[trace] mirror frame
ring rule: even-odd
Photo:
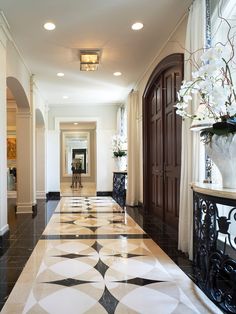
[[[87,173],[82,173],[81,175],[85,177],[89,177],[90,175],[91,168],[90,161],[90,133],[85,131],[63,131],[62,138],[62,176],[65,177],[70,177],[73,175],[66,172],[67,166],[67,160],[66,141],[66,137],[69,135],[74,135],[75,139],[76,138],[76,134],[78,138],[79,136],[80,135],[86,135],[88,144],[87,147],[87,157],[88,169]]]

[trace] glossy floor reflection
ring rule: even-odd
[[[0,311],[3,306],[7,298],[14,286],[33,250],[52,215],[58,203],[58,201],[45,202],[44,200],[38,200],[38,213],[33,219],[32,214],[16,215],[15,210],[16,199],[8,199],[8,221],[10,228],[10,236],[0,240]]]
[[[129,215],[125,212],[109,197],[77,197],[62,199],[35,248],[1,313],[123,313],[221,313],[146,233],[133,220]]]
[[[132,207],[127,206],[126,209],[127,212],[141,227],[164,251],[195,283],[195,276],[192,262],[187,258],[187,256],[178,250],[178,232],[174,229],[163,222],[157,217],[153,216],[150,212],[145,212],[142,208]]]

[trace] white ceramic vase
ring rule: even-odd
[[[126,169],[126,161],[125,157],[115,157],[115,167],[116,169],[114,170],[119,171],[125,171]]]
[[[210,143],[206,144],[206,152],[218,168],[222,176],[222,187],[227,188],[236,189],[236,134],[230,134],[227,136],[223,136],[213,135]]]

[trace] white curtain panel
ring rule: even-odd
[[[192,259],[193,253],[193,200],[191,186],[191,182],[196,182],[200,180],[200,168],[202,168],[202,163],[201,156],[204,156],[198,133],[190,131],[191,123],[190,119],[185,119],[182,124],[182,137],[181,170],[180,197],[179,229],[178,249],[188,254],[190,259]],[[195,0],[190,8],[187,27],[185,47],[185,57],[184,80],[191,80],[191,73],[196,70],[193,63],[188,61],[194,51],[194,57],[197,62],[203,51],[201,49],[205,44],[205,27],[206,19],[205,0]],[[191,113],[196,112],[199,102],[197,98],[193,98],[191,106]]]
[[[120,106],[117,111],[117,134],[121,135],[121,110],[122,110]]]
[[[128,95],[127,110],[127,123],[128,145],[128,155],[127,166],[128,178],[127,189],[126,204],[132,206],[138,205],[138,196],[139,186],[138,188],[139,180],[139,172],[140,174],[139,167],[139,145],[138,134],[139,136],[138,127],[138,109],[139,105],[138,98],[138,91],[133,91]]]

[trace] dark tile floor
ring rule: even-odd
[[[16,215],[15,210],[15,199],[8,199],[8,221],[10,229],[9,238],[0,239],[0,311],[24,267],[47,224],[58,202],[59,201],[52,201],[46,202],[43,200],[38,200],[37,206],[38,208],[37,215],[33,218],[31,214]]]
[[[38,200],[37,206],[38,208],[37,215],[33,218],[31,214],[16,215],[15,210],[15,200],[10,199],[8,203],[8,218],[10,229],[10,233],[9,238],[3,239],[0,240],[0,311],[4,304],[35,246],[42,234],[52,214],[58,203],[56,200],[46,202],[42,200]],[[156,218],[142,211],[142,209],[135,207],[136,208],[127,207],[127,212],[152,238],[173,260],[191,279],[194,279],[193,274],[192,264],[185,255],[181,254],[177,249],[177,232],[161,222]]]
[[[126,207],[127,212],[141,227],[162,249],[195,283],[195,278],[194,274],[193,263],[189,260],[187,256],[178,250],[178,232],[166,224],[160,221],[160,219],[142,210],[142,208],[132,207]]]

